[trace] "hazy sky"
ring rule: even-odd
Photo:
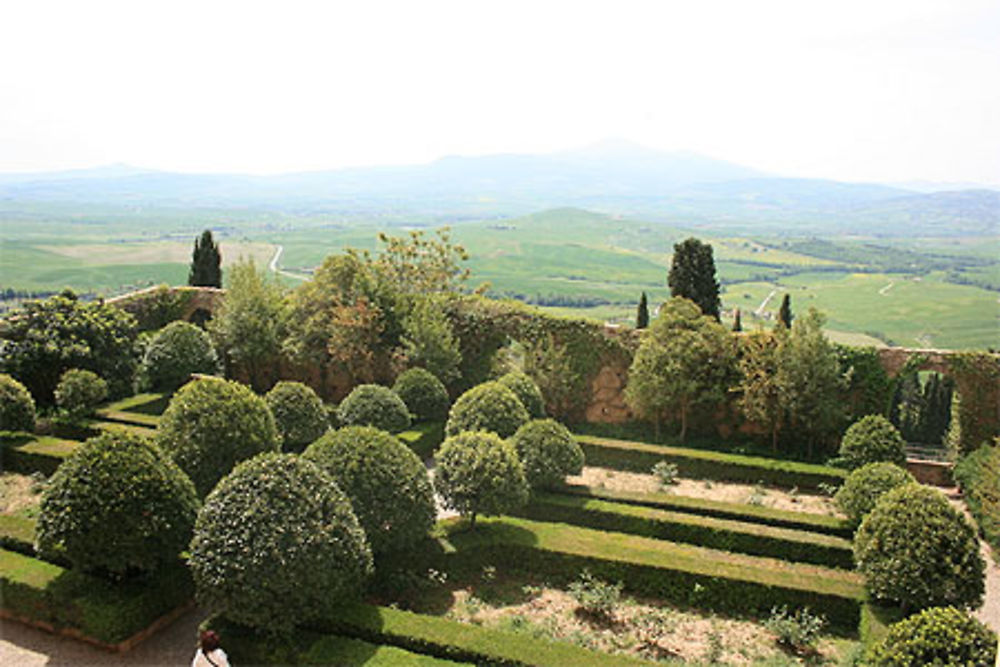
[[[995,0],[680,1],[638,2],[473,1],[223,2],[72,1],[14,0],[0,8],[0,172],[68,168],[118,162],[179,171],[271,172],[427,161],[443,155],[553,151],[618,136],[655,148],[690,150],[787,175],[887,181],[922,179],[1000,184],[1000,3]]]

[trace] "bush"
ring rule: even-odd
[[[939,491],[916,484],[909,484],[887,492],[862,522],[855,536],[854,553],[858,569],[866,578],[869,592],[876,599],[901,603],[905,609],[922,609],[934,606],[976,607],[980,604],[984,591],[984,562],[980,555],[978,539],[972,526],[947,500]]]
[[[327,414],[322,402],[316,393],[309,387],[299,382],[282,381],[277,383],[265,396],[265,400],[275,420],[275,424],[282,439],[282,447],[284,451],[301,452],[305,447],[319,438],[328,430]]]
[[[435,457],[437,464],[435,485],[447,506],[470,518],[473,527],[477,515],[495,515],[504,513],[526,503],[528,499],[529,487],[524,474],[524,469],[513,446],[502,440],[494,433],[480,431],[464,433],[447,438],[442,444]]]
[[[7,374],[0,374],[0,431],[33,431],[35,427],[35,405],[34,400],[24,385]]]
[[[985,539],[992,545],[995,557],[1000,561],[1000,444],[984,445],[974,452],[967,455],[957,462],[954,469],[954,478],[961,488],[968,508],[976,520]]]
[[[967,613],[953,607],[938,607],[929,609],[891,626],[885,638],[874,647],[866,663],[875,667],[906,667],[922,665],[959,666],[972,665],[993,666],[997,658],[997,637],[991,630]]]
[[[303,456],[315,462],[328,473],[349,498],[359,522],[366,534],[373,553],[377,555],[410,547],[425,537],[433,526],[436,516],[434,493],[425,467],[415,453],[393,436],[374,427],[349,426],[327,434],[309,446]]]
[[[400,397],[387,387],[373,384],[363,384],[354,388],[351,392],[341,403],[337,412],[340,423],[344,425],[372,426],[391,433],[404,430],[410,426],[410,416],[406,405]]]
[[[532,489],[550,488],[563,483],[567,475],[580,474],[584,464],[584,456],[582,450],[566,427],[553,419],[532,420],[518,429],[511,440],[524,467],[526,478]]]
[[[422,368],[411,368],[402,373],[396,380],[392,389],[403,401],[416,421],[439,421],[446,419],[450,403],[448,393],[443,383],[438,378],[428,371]]]
[[[778,643],[800,652],[813,650],[826,623],[825,618],[820,615],[811,614],[808,608],[799,609],[793,614],[788,613],[787,606],[772,608],[770,618],[764,622],[764,626],[775,635]]]
[[[140,437],[122,432],[102,435],[87,441],[57,469],[43,495],[37,527],[37,544],[41,554],[65,556],[77,569],[121,575],[152,571],[175,560],[189,542],[199,503],[194,487],[186,475],[152,443]]]
[[[657,477],[662,487],[666,487],[677,483],[677,479],[679,471],[676,464],[665,461],[659,461],[651,469],[652,474]]]
[[[908,471],[893,463],[880,462],[867,464],[850,473],[844,484],[835,495],[835,502],[853,524],[857,525],[875,506],[880,497],[892,489],[916,481]]]
[[[157,432],[157,441],[192,479],[200,496],[204,497],[237,463],[262,452],[279,450],[280,443],[273,417],[264,400],[256,395],[247,387],[238,383],[217,378],[202,378],[184,386],[175,394],[161,419]]]
[[[328,617],[337,606],[357,596],[372,568],[371,553],[347,498],[328,475],[314,463],[291,454],[266,453],[238,465],[208,497],[196,521],[191,548],[190,564],[199,602],[210,613],[218,613],[235,622],[274,633],[288,632],[296,625]]]
[[[901,435],[894,425],[881,415],[868,415],[851,425],[843,435],[839,452],[848,468],[855,469],[869,463],[889,462],[904,466],[906,462],[905,443]]]
[[[525,373],[516,371],[507,373],[499,378],[498,382],[513,391],[524,406],[532,418],[540,418],[545,417],[545,406],[543,397],[539,388],[532,378]]]
[[[155,334],[147,346],[142,365],[145,376],[153,389],[172,390],[187,382],[192,373],[213,374],[219,372],[219,361],[208,333],[193,324],[180,320],[171,323]]]
[[[568,593],[577,603],[582,611],[594,617],[605,619],[613,618],[615,608],[619,604],[623,587],[623,583],[611,584],[592,575],[589,570],[584,569],[577,580],[571,583],[568,589]]]
[[[106,399],[108,394],[108,384],[94,372],[80,369],[71,369],[63,373],[55,390],[55,398],[57,405],[65,411],[71,419],[79,419],[92,415],[98,405]]]
[[[468,431],[487,431],[494,432],[502,438],[510,437],[524,424],[529,421],[530,417],[526,409],[514,393],[509,388],[496,382],[486,382],[470,389],[461,395],[452,406],[446,425],[446,434],[451,436]]]

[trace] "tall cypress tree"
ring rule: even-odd
[[[739,308],[736,308],[735,311],[734,321],[732,329],[733,332],[742,332],[741,317],[741,312]]]
[[[778,314],[778,323],[785,328],[790,328],[793,318],[790,305],[790,295],[786,292],[783,297]]]
[[[188,284],[192,286],[222,287],[221,255],[218,246],[215,242],[211,230],[205,230],[195,241],[189,273]]]
[[[648,327],[649,321],[649,316],[647,298],[646,292],[642,291],[637,310],[636,329],[643,329]]]
[[[668,283],[672,296],[684,297],[696,303],[704,314],[710,316],[719,322],[720,314],[719,284],[717,280],[712,246],[695,238],[689,238],[675,245],[672,263],[668,276]]]

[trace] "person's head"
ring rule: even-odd
[[[209,652],[219,648],[220,644],[219,638],[216,632],[209,630],[200,632],[200,647],[203,652]]]

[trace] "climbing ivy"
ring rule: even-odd
[[[851,423],[864,416],[871,414],[888,415],[896,381],[890,377],[881,363],[877,350],[873,347],[852,347],[836,343],[835,348],[841,368],[848,382],[848,410],[847,421]]]
[[[1000,433],[1000,355],[986,352],[960,352],[948,357],[950,375],[954,378],[957,390],[952,405],[952,426],[947,438],[952,454],[958,456],[971,452]]]

